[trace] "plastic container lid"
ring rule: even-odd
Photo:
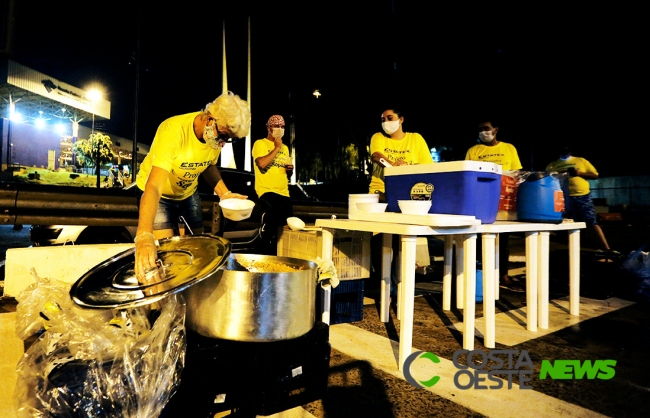
[[[439,173],[456,172],[471,171],[492,173],[502,175],[502,165],[494,163],[465,160],[463,161],[454,161],[438,163],[426,164],[407,165],[388,167],[384,167],[384,175],[389,176],[418,174],[424,174]]]
[[[162,265],[158,270],[159,274],[149,283],[139,283],[135,276],[135,248],[124,251],[95,266],[74,283],[70,291],[71,297],[76,304],[84,308],[107,309],[126,309],[150,304],[182,290],[211,276],[226,262],[231,251],[231,243],[223,238],[210,235],[174,237],[159,240],[158,257]]]

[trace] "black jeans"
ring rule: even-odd
[[[277,255],[277,234],[278,228],[287,224],[286,218],[293,216],[293,212],[291,198],[270,192],[266,192],[258,199],[261,205],[264,213],[262,237],[264,242],[265,252],[268,255]]]

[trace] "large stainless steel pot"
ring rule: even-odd
[[[186,326],[204,336],[238,341],[259,342],[282,340],[296,338],[305,334],[313,328],[315,320],[315,297],[318,275],[318,265],[314,262],[295,258],[242,254],[231,254],[226,263],[213,275],[187,288],[183,292],[187,305]],[[263,264],[292,266],[298,270],[290,272],[249,271],[241,266],[247,267],[251,264]]]
[[[187,304],[186,313],[186,326],[206,337],[219,338],[240,341],[272,341],[296,338],[305,334],[312,329],[315,321],[315,295],[318,277],[318,266],[314,262],[300,259],[259,255],[230,254],[231,243],[223,238],[207,235],[183,237],[173,237],[159,241],[158,254],[161,264],[152,280],[140,283],[134,275],[134,248],[124,251],[96,266],[79,279],[71,288],[71,297],[79,306],[96,309],[124,309],[150,305],[174,293],[183,292]],[[267,267],[288,266],[294,267],[291,272],[279,272],[275,269],[257,271],[247,270],[243,266],[264,267],[265,262]]]

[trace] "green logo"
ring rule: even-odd
[[[480,350],[474,350],[470,351],[462,349],[454,352],[452,359],[453,364],[458,370],[454,377],[454,384],[458,389],[465,390],[472,388],[477,390],[500,389],[507,384],[507,388],[511,389],[513,385],[513,376],[519,376],[519,389],[533,389],[528,383],[531,379],[534,367],[527,350],[493,350],[487,353]],[[616,360],[554,360],[542,360],[539,379],[544,380],[548,377],[555,380],[582,379],[594,379],[607,380],[612,379],[615,375]],[[417,381],[412,375],[410,368],[414,361],[421,358],[427,359],[436,364],[440,363],[440,359],[432,352],[418,351],[408,356],[404,362],[404,376],[408,383],[417,388],[430,388],[440,381],[440,376],[434,375],[428,380]],[[464,362],[458,361],[462,355],[466,357]],[[501,375],[507,375],[507,380],[502,380]],[[498,355],[506,355],[505,359]]]
[[[603,380],[608,380],[614,377],[615,373],[614,367],[618,361],[614,360],[597,360],[592,364],[592,360],[586,360],[582,363],[578,360],[556,360],[552,363],[548,360],[543,360],[541,365],[540,374],[540,380],[545,380],[548,375],[552,379],[556,380],[577,379],[582,379],[586,375],[588,380],[592,380],[596,378]]]
[[[440,359],[433,353],[421,351],[418,351],[413,353],[407,357],[404,363],[404,375],[406,380],[412,385],[418,388],[428,387],[432,387],[434,385],[440,380],[440,376],[434,375],[431,379],[423,381],[418,381],[411,375],[410,368],[411,364],[418,358],[424,358],[429,360],[434,363],[440,363]]]

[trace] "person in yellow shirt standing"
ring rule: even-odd
[[[465,159],[467,160],[489,162],[500,164],[503,171],[521,170],[522,166],[516,148],[511,144],[497,140],[498,125],[491,121],[485,121],[478,124],[480,143],[473,146],[467,151]]]
[[[400,111],[395,108],[388,108],[381,115],[382,126],[383,132],[374,133],[370,142],[370,151],[372,163],[372,174],[368,193],[378,193],[380,202],[385,202],[384,167],[392,166],[434,163],[426,141],[419,133],[407,132],[403,131],[404,117]]]
[[[618,252],[611,250],[603,232],[597,222],[595,208],[590,193],[590,185],[588,180],[594,180],[598,178],[599,174],[593,165],[587,159],[572,156],[570,147],[565,146],[560,149],[560,158],[548,164],[545,171],[563,173],[568,173],[568,196],[566,200],[566,208],[564,216],[579,222],[585,222],[589,234],[595,239],[600,249],[614,254],[618,254]]]
[[[383,132],[377,132],[371,137],[370,146],[370,153],[372,164],[372,173],[369,188],[369,194],[379,194],[379,202],[386,202],[384,175],[384,167],[395,166],[434,163],[430,150],[425,140],[419,133],[403,131],[404,116],[400,108],[390,107],[384,110],[381,115],[381,124]],[[381,241],[373,236],[372,251],[377,254],[374,259],[379,259],[381,248]],[[393,275],[391,286],[391,296],[396,298],[397,280]],[[399,237],[395,235],[393,241],[393,248],[396,254],[399,247]],[[428,254],[428,244],[425,250]]]
[[[492,120],[484,120],[478,124],[478,130],[480,143],[473,146],[467,151],[465,159],[469,160],[495,163],[501,165],[503,171],[521,170],[522,166],[516,148],[511,144],[497,140],[498,124]],[[500,276],[500,286],[515,292],[523,292],[524,288],[520,284],[513,281],[508,275],[509,265],[509,240],[510,234],[504,233],[499,235],[499,264],[501,272]]]
[[[278,252],[276,247],[278,227],[286,225],[286,218],[294,216],[288,186],[288,180],[292,175],[294,166],[288,148],[282,141],[285,130],[285,121],[281,115],[272,115],[267,122],[267,137],[256,141],[253,146],[252,153],[255,164],[255,189],[264,210],[264,221],[262,236],[265,241],[266,251],[270,255],[274,255]]]

